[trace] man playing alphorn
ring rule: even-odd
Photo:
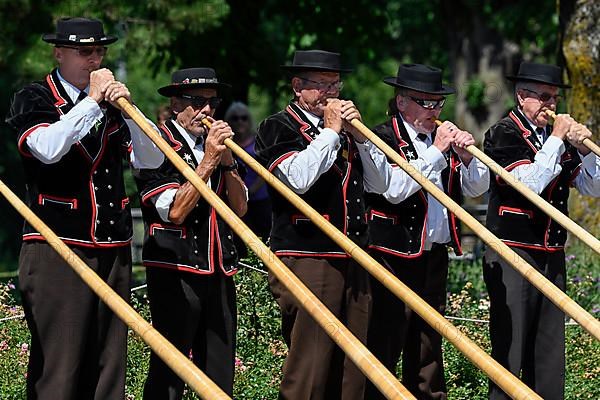
[[[489,172],[487,167],[463,148],[474,143],[473,135],[459,129],[449,121],[436,128],[435,121],[439,116],[445,101],[445,96],[454,93],[454,89],[442,84],[440,69],[418,64],[404,64],[399,67],[397,76],[384,79],[386,84],[396,87],[395,96],[390,102],[390,120],[374,128],[374,132],[384,140],[415,168],[457,202],[461,204],[463,194],[473,197],[481,195],[489,188]],[[456,254],[461,254],[459,226],[455,216],[430,195],[402,169],[394,165],[390,188],[382,195],[368,194],[369,249],[376,259],[443,315],[446,302],[446,285],[448,269],[448,245],[452,246]],[[418,399],[446,399],[441,336],[379,282],[371,278],[373,297],[373,311],[368,337],[368,346],[390,371],[394,372],[402,352],[402,382]],[[366,399],[384,398],[372,384],[368,384]]]
[[[348,123],[352,119],[361,117],[353,102],[338,99],[342,83],[340,79],[340,54],[324,51],[296,51],[292,65],[284,67],[292,76],[291,82],[294,98],[285,110],[269,117],[260,124],[255,150],[259,161],[340,230],[360,246],[366,246],[367,232],[365,213],[364,191],[383,192],[387,189],[391,169],[383,154]],[[367,273],[340,248],[277,192],[271,191],[273,211],[273,223],[270,239],[271,248],[303,282],[360,340],[365,342],[370,308],[370,293]],[[269,281],[272,292],[280,307],[282,315],[282,332],[289,350],[285,363],[279,398],[294,400],[345,399],[363,399],[365,378],[357,367],[335,345],[328,335],[296,301],[283,285],[270,274]]]
[[[120,96],[130,100],[129,92],[123,84],[115,80],[111,71],[100,67],[108,45],[116,41],[116,37],[105,35],[101,21],[80,18],[69,18],[58,20],[56,33],[43,35],[43,40],[54,45],[54,55],[59,65],[43,81],[30,84],[16,93],[6,122],[18,132],[18,147],[25,169],[27,205],[91,268],[124,299],[129,299],[132,226],[129,204],[123,180],[123,158],[128,159],[135,168],[150,168],[159,165],[162,157],[133,121],[125,119],[114,103]],[[31,399],[124,399],[127,328],[30,225],[25,223],[19,263],[19,284],[28,325],[31,332],[31,348],[27,379],[27,396]]]
[[[191,354],[194,363],[231,397],[233,389],[236,324],[235,288],[232,276],[237,272],[237,256],[230,228],[169,160],[165,159],[158,169],[137,171],[137,181],[140,188],[145,229],[143,260],[146,272],[153,326],[184,354]],[[230,151],[223,144],[224,140],[233,136],[231,128],[223,121],[215,121],[212,117],[221,100],[219,96],[229,85],[219,82],[212,68],[189,68],[173,72],[171,84],[159,89],[159,93],[171,99],[172,116],[161,128],[163,137],[173,148],[220,197],[241,217],[246,211],[247,190],[237,171],[237,166]],[[151,357],[149,373],[144,390],[144,399],[181,399],[185,383],[154,353]],[[206,118],[212,123],[209,130],[202,121]]]
[[[550,118],[545,110],[556,111],[559,89],[571,87],[562,82],[562,70],[552,65],[522,62],[517,75],[508,78],[516,83],[514,93],[517,107],[485,133],[484,150],[491,158],[564,214],[568,213],[569,188],[573,186],[583,194],[600,197],[600,159],[581,143],[592,134],[582,125],[577,123],[567,114],[558,115],[553,126],[547,125]],[[545,399],[562,399],[564,395],[564,313],[489,247],[484,256],[484,277],[490,297],[490,332],[493,357]],[[565,290],[566,283],[564,246],[567,237],[566,230],[494,174],[491,180],[487,222],[487,228],[559,288]],[[490,381],[490,399],[508,399],[508,395]]]

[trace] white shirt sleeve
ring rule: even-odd
[[[477,197],[488,191],[490,176],[488,167],[485,164],[475,157],[473,157],[468,167],[464,165],[464,163],[461,164],[461,183],[464,194],[470,197]]]
[[[160,217],[163,221],[168,223],[171,222],[169,218],[169,214],[171,206],[175,198],[178,189],[167,189],[159,194],[150,198],[150,200],[154,205]]]
[[[366,191],[380,194],[385,192],[388,188],[391,180],[392,172],[392,168],[383,152],[368,140],[363,143],[356,143],[357,147],[359,151],[363,168],[363,180],[365,192]]]
[[[42,162],[46,164],[52,164],[57,162],[70,150],[71,146],[79,141],[87,135],[96,123],[102,119],[103,114],[97,102],[88,96],[77,104],[67,113],[61,116],[59,121],[53,123],[46,127],[40,127],[27,137],[26,142],[29,149],[34,156]]]
[[[560,174],[562,168],[559,162],[561,157],[565,150],[563,141],[553,136],[550,136],[535,156],[534,162],[530,164],[520,165],[516,167],[510,172],[520,181],[538,194],[541,194],[551,181]]]
[[[156,169],[164,162],[164,155],[154,143],[141,129],[132,119],[125,118],[125,122],[129,128],[132,144],[132,151],[130,155],[130,161],[133,167],[137,169]],[[146,118],[146,120],[153,128],[160,136],[160,130],[152,121]]]
[[[321,132],[305,149],[289,157],[278,164],[273,173],[296,193],[302,194],[308,191],[321,175],[328,170],[333,165],[340,147],[340,137],[333,129],[325,128]]]
[[[390,203],[397,204],[403,201],[422,188],[411,176],[398,166],[394,166],[389,187],[383,195]],[[427,178],[437,185],[441,179],[441,172],[446,168],[447,163],[443,154],[436,146],[430,146],[418,159],[410,161],[410,165]]]
[[[581,156],[582,160],[581,169],[574,181],[574,185],[581,194],[596,197],[600,197],[600,157],[596,156],[593,152],[591,152],[585,156]]]

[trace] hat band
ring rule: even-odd
[[[85,43],[93,43],[97,41],[102,41],[108,39],[105,35],[99,36],[88,36],[84,37],[79,35],[71,34],[58,34],[57,33],[56,38],[60,40],[65,40],[74,42]]]
[[[191,78],[187,78],[182,81],[183,82],[173,83],[176,84],[187,84],[206,83],[218,83],[218,79],[216,78],[195,78],[189,79]]]

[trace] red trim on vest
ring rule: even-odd
[[[310,142],[312,142],[312,137],[305,132],[306,130],[310,128],[310,125],[308,124],[303,120],[301,118],[293,109],[289,104],[286,108],[286,110],[297,122],[301,124],[300,131],[301,134]]]
[[[392,220],[393,224],[397,226],[398,220],[398,216],[394,214],[389,214],[371,209],[368,214],[369,214],[368,218],[372,221],[373,221],[375,216],[376,217],[383,219]]]
[[[512,214],[523,215],[527,216],[529,219],[533,219],[534,215],[533,211],[525,209],[513,207],[504,206],[500,206],[498,212],[499,216],[504,216],[506,212],[507,213]]]
[[[48,201],[62,204],[70,206],[71,209],[74,210],[78,209],[78,200],[75,198],[67,198],[61,197],[45,194],[40,193],[38,196],[38,205],[45,205],[45,202]]]
[[[28,136],[35,132],[37,129],[50,126],[50,124],[48,123],[40,123],[33,126],[24,132],[21,136],[18,141],[18,150],[23,156],[32,158],[33,156],[30,152],[26,151],[24,147],[23,147]]]
[[[109,243],[105,242],[95,242],[83,241],[75,239],[71,239],[62,237],[58,237],[66,244],[89,248],[105,248],[120,247],[129,246],[131,243],[131,237],[125,241],[113,242]],[[22,240],[25,241],[38,241],[47,242],[44,236],[38,233],[31,233],[23,235]]]
[[[273,253],[279,257],[283,256],[298,257],[304,257],[327,258],[349,258],[350,256],[345,253],[333,252],[327,253],[295,251],[291,250],[280,250]]]
[[[373,245],[369,245],[368,248],[377,251],[381,252],[402,258],[409,259],[413,259],[422,256],[424,247],[422,242],[420,249],[418,253],[406,253],[391,249],[381,246]]]
[[[301,222],[311,222],[310,218],[309,218],[302,214],[295,214],[291,216],[292,222],[292,224],[296,224],[300,221]],[[327,214],[323,214],[322,217],[324,218],[328,221],[330,221],[330,216]]]
[[[399,154],[406,160],[407,158],[404,153],[403,149],[401,148],[406,147],[409,145],[406,141],[405,142],[401,136],[400,130],[398,125],[398,121],[397,117],[393,117],[392,120],[392,124],[394,132],[399,143],[398,145],[399,149]]]
[[[173,150],[178,151],[182,148],[182,143],[176,140],[173,135],[169,128],[164,124],[159,128],[166,134],[172,145]]]
[[[538,153],[538,149],[527,139],[533,134],[530,130],[526,128],[518,117],[512,110],[509,114],[509,116],[521,131],[522,132],[522,136],[525,141],[534,152],[534,153]]]
[[[151,236],[155,236],[155,230],[163,230],[177,232],[180,234],[180,239],[185,239],[187,236],[187,231],[186,227],[182,226],[166,224],[158,223],[152,223],[149,228],[149,235]]]
[[[542,251],[551,252],[555,252],[560,251],[564,249],[564,246],[556,246],[552,247],[539,245],[535,245],[524,243],[518,242],[514,242],[507,240],[502,239],[501,241],[505,244],[510,247],[514,247],[523,248]]]
[[[121,209],[125,209],[126,205],[130,203],[130,199],[127,197],[121,200]]]
[[[60,110],[63,105],[67,104],[67,100],[62,97],[59,92],[55,82],[51,74],[47,74],[46,80],[51,90],[53,95],[57,101],[55,102],[55,106],[59,109],[59,114],[64,114]]]
[[[277,158],[268,168],[269,172],[271,172],[282,162],[293,155],[298,153],[298,151],[290,151],[292,152],[285,153]]]
[[[150,198],[158,194],[167,190],[168,189],[177,189],[181,186],[177,183],[168,183],[157,187],[149,192],[142,196],[142,204],[149,206],[148,201]]]
[[[458,229],[456,219],[456,215],[449,210],[448,209],[450,226],[449,225],[450,234],[454,240],[456,245],[457,255],[462,255],[462,250],[461,243],[460,239],[458,235]],[[456,160],[451,153],[450,158],[450,166],[448,184],[448,193],[449,195],[453,193],[452,189],[454,181],[454,174],[458,172],[457,168],[461,165],[460,160]]]

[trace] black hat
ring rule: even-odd
[[[442,72],[440,69],[420,64],[401,64],[398,69],[397,77],[387,77],[383,80],[386,84],[397,87],[404,88],[424,93],[445,95],[455,93],[455,89],[451,87],[443,85],[442,80]]]
[[[571,86],[563,83],[562,78],[562,69],[559,67],[554,65],[528,62],[522,62],[519,67],[518,74],[505,77],[514,82],[522,81],[527,82],[533,82],[545,84],[561,88],[571,88]]]
[[[56,34],[44,34],[41,39],[46,42],[58,45],[90,46],[95,45],[107,45],[113,43],[118,40],[116,36],[108,36],[104,34],[103,25],[99,20],[94,19],[78,18],[64,18],[57,20]]]
[[[196,88],[214,88],[218,90],[229,89],[231,85],[219,82],[216,76],[215,70],[211,68],[188,68],[176,71],[172,75],[172,83],[159,89],[158,88],[158,93],[166,97],[170,97],[175,96],[186,90]]]
[[[350,72],[351,69],[342,68],[340,64],[340,54],[321,50],[309,50],[305,51],[296,51],[291,65],[283,65],[280,67],[290,72],[305,71],[339,72]]]

